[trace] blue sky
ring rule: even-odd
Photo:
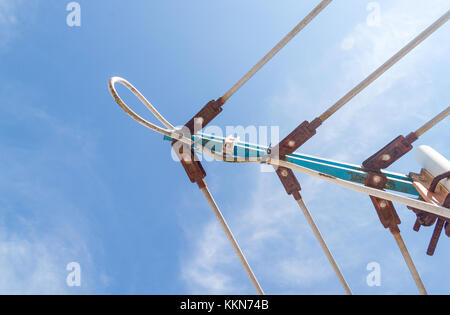
[[[185,1],[79,1],[82,11],[81,27],[66,26],[66,0],[0,0],[0,274],[0,293],[139,293],[162,294],[254,293],[252,287],[199,189],[188,181],[181,166],[170,158],[170,145],[126,116],[112,100],[106,84],[110,76],[122,76],[131,82],[175,125],[183,124],[209,100],[219,97],[320,1],[197,0]],[[450,8],[447,1],[379,1],[381,12],[380,26],[366,25],[368,0],[335,1],[225,105],[224,111],[215,121],[216,126],[278,125],[283,136],[305,119],[313,119]],[[266,293],[279,294],[342,294],[342,290],[295,202],[286,195],[274,174],[262,173],[256,165],[229,165],[213,161],[205,164],[211,189]],[[450,90],[448,86],[450,25],[444,26],[329,120],[300,152],[358,164],[399,134],[407,134],[449,105]],[[390,233],[382,228],[368,197],[299,174],[304,198],[355,294],[413,294],[417,291]],[[401,204],[397,206],[404,238],[430,293],[449,293],[450,274],[444,271],[449,258],[447,237],[442,237],[434,258],[424,254],[432,232],[429,228],[417,233],[412,231],[415,216]],[[449,158],[448,119],[416,142],[430,145]],[[75,260],[82,267],[82,286],[74,288],[66,286],[66,265]],[[366,286],[367,264],[375,261],[381,264],[382,286]],[[404,173],[420,170],[410,153],[390,169]],[[124,89],[118,91],[141,114],[151,119],[145,108]]]

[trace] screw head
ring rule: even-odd
[[[288,171],[287,170],[283,170],[282,169],[281,174],[283,177],[287,177],[288,175]]]
[[[388,204],[384,201],[381,201],[379,204],[381,208],[385,208],[387,205]]]
[[[381,177],[379,176],[374,176],[373,178],[373,182],[377,184],[381,182]]]
[[[382,160],[385,161],[389,161],[391,159],[391,155],[387,154],[383,154],[381,157]]]
[[[290,140],[288,143],[289,148],[290,147],[294,147],[295,145],[295,141],[294,140]]]

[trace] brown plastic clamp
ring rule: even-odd
[[[426,253],[430,256],[434,255],[439,239],[443,229],[445,230],[445,234],[450,238],[450,222],[449,220],[430,213],[425,212],[421,210],[408,206],[409,209],[413,210],[416,214],[417,218],[414,225],[413,230],[418,232],[422,226],[430,227],[428,226],[436,225],[434,230]],[[442,179],[450,177],[450,171],[440,175],[433,178],[428,190],[432,193],[435,193],[438,184]],[[442,205],[443,207],[450,208],[450,194],[447,194]],[[424,200],[421,196],[419,200]]]
[[[303,122],[278,144],[274,147],[270,149],[272,153],[278,153],[280,159],[294,152],[316,134],[316,129],[322,124],[321,119],[317,118],[311,122],[305,121]],[[300,193],[301,187],[292,170],[284,167],[279,166],[275,167],[277,174],[288,195],[292,195],[297,200],[301,200],[301,195]]]
[[[172,146],[188,176],[191,182],[198,184],[199,188],[205,187],[204,177],[206,177],[206,173],[202,165],[198,160],[195,153],[191,147],[185,144],[180,143],[176,140],[172,140]],[[209,102],[190,120],[185,125],[185,132],[189,131],[188,138],[195,133],[197,128],[200,130],[213,120],[222,110],[223,101],[220,97],[217,101],[213,100]]]
[[[415,133],[411,133],[405,137],[401,135],[392,141],[384,147],[363,162],[363,166],[368,174],[365,182],[365,186],[384,190],[387,180],[386,176],[381,171],[381,169],[387,168],[413,148],[412,143],[418,139]],[[372,202],[376,210],[381,222],[385,228],[389,228],[392,233],[400,233],[398,226],[401,222],[393,204],[391,201],[370,196]]]
[[[370,196],[372,202],[375,208],[379,218],[384,228],[389,228],[392,233],[396,233],[400,232],[398,225],[402,223],[398,215],[392,202],[388,200]],[[368,172],[365,183],[365,187],[366,186],[382,190],[384,190],[387,180],[385,175],[380,173]]]
[[[275,170],[286,191],[288,195],[292,195],[296,200],[300,200],[301,199],[300,190],[301,192],[301,187],[299,183],[292,170],[284,167],[279,167]]]
[[[281,158],[294,152],[316,134],[316,130],[321,124],[320,118],[316,118],[313,122],[304,121],[277,145],[273,147],[272,152],[278,152]]]
[[[411,133],[406,137],[402,136],[402,135],[396,138],[376,153],[363,162],[363,166],[367,169],[377,172],[388,167],[412,149],[414,147],[411,145],[417,138],[416,133]]]
[[[434,255],[435,250],[437,246],[438,242],[445,224],[445,232],[448,237],[450,237],[450,232],[449,223],[450,221],[441,217],[434,216],[437,221],[426,253],[430,256]],[[429,188],[430,192],[434,193],[438,184],[441,180],[446,178],[450,178],[450,171],[449,171],[434,178]],[[447,194],[445,201],[444,199],[443,207],[450,208],[450,194]]]

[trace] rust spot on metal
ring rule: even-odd
[[[328,174],[323,173],[319,173],[319,175],[325,177],[333,179],[337,178]]]
[[[406,138],[404,136],[400,136],[396,138],[380,150],[363,162],[363,166],[367,169],[374,171],[378,171],[386,168],[392,164],[413,148],[411,144],[414,140],[409,134]]]
[[[288,195],[293,195],[293,197],[298,201],[300,197],[301,199],[300,193],[301,187],[299,183],[292,170],[287,168],[282,167],[278,167],[276,171],[276,172],[286,191]]]
[[[375,208],[381,223],[385,228],[389,228],[392,233],[400,233],[398,226],[401,222],[399,217],[392,202],[388,200],[370,196],[372,202]],[[380,172],[368,172],[366,178],[364,185],[381,190],[384,190],[385,185],[386,187],[387,180],[386,176]]]
[[[305,121],[303,122],[296,128],[276,146],[272,151],[279,152],[281,158],[282,157],[291,154],[297,150],[301,146],[316,134],[316,130],[321,124],[320,118],[317,118],[311,122]]]
[[[413,228],[414,231],[419,231],[422,226],[435,226],[427,251],[427,255],[431,256],[434,255],[438,242],[444,228],[445,228],[445,234],[450,238],[450,220],[445,218],[416,209],[408,206],[409,209],[413,210],[416,214],[417,218]],[[450,208],[450,193],[446,190],[439,190],[437,193],[438,184],[440,180],[450,177],[450,171],[433,178],[430,174],[422,170],[421,174],[413,177],[417,183],[425,187],[429,184],[429,189],[425,188],[426,194],[421,194],[420,200],[425,200],[430,195],[436,194],[442,197],[435,200],[440,200],[439,202],[443,207]],[[444,191],[444,196],[441,195]]]
[[[185,126],[190,130],[191,134],[194,134],[195,124],[198,124],[199,130],[203,128],[213,120],[222,110],[223,101],[220,99],[216,100],[212,100],[205,105],[191,120],[187,122]]]
[[[354,172],[348,172],[349,175],[350,173],[350,180],[354,182],[357,182],[361,184],[365,184],[364,183],[366,179],[366,175],[364,174],[358,174]]]

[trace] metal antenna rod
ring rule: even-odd
[[[405,262],[406,262],[412,276],[419,290],[422,295],[426,295],[428,294],[423,283],[419,274],[412,259],[400,233],[392,233],[404,258]]]
[[[422,42],[433,33],[448,21],[450,17],[450,11],[447,11],[445,14],[429,27],[410,42],[402,49],[381,66],[364,80],[349,92],[320,116],[319,117],[322,123],[347,103],[378,78],[385,72]]]
[[[449,114],[450,116],[450,106],[443,111],[431,120],[418,129],[414,132],[417,137],[419,137],[436,125],[441,121],[447,117]]]
[[[321,234],[312,217],[303,200],[301,198],[295,201],[297,201],[316,237],[329,261],[332,266],[342,285],[348,296],[353,294],[345,279],[342,273],[333,256],[328,248],[326,243]]]
[[[251,78],[274,56],[289,42],[306,26],[333,0],[324,0],[305,17],[292,31],[288,34],[266,55],[247,73],[229,90],[221,97],[222,102],[224,103],[239,89]]]
[[[205,186],[201,189],[224,231],[232,246],[243,266],[248,276],[253,284],[259,295],[265,295],[258,281],[255,276],[244,255],[233,235],[226,221],[216,203],[207,186],[205,181]]]

